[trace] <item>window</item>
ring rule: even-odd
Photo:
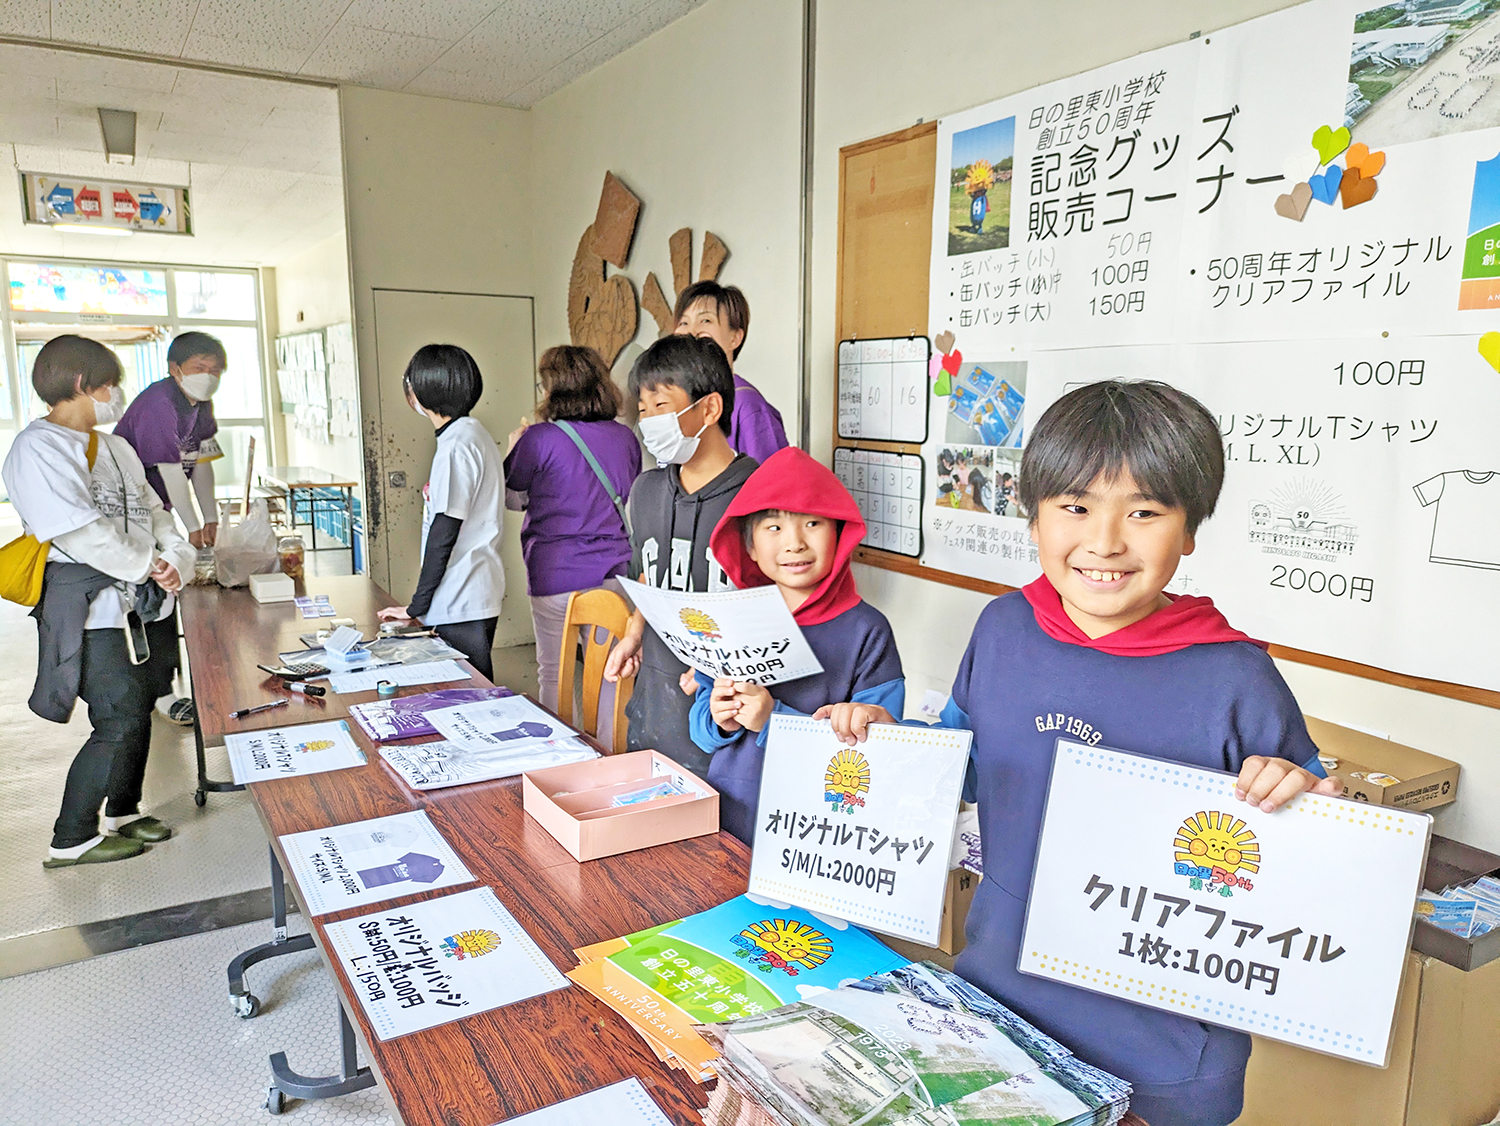
[[[30,389],[30,373],[36,354],[53,337],[70,332],[100,340],[118,354],[125,374],[123,389],[128,401],[157,380],[169,377],[165,355],[171,340],[183,330],[204,331],[221,340],[229,362],[213,404],[225,457],[214,464],[216,481],[221,488],[243,488],[249,437],[256,437],[256,461],[263,467],[269,463],[258,280],[254,270],[161,267],[103,263],[0,260],[0,272],[9,299],[0,303],[5,354],[0,366],[0,457],[4,456],[15,433],[48,410]]]

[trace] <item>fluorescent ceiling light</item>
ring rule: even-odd
[[[108,109],[100,107],[98,111],[106,159],[111,163],[134,164],[136,150],[136,113],[128,110]]]
[[[55,230],[65,233],[118,236],[128,236],[134,233],[131,228],[87,224],[56,223],[49,225]]]

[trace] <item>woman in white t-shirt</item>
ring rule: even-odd
[[[468,351],[453,345],[431,344],[417,350],[404,373],[403,384],[409,404],[436,429],[437,447],[424,496],[422,564],[417,590],[406,607],[393,607],[380,611],[381,620],[421,619],[449,644],[463,652],[473,667],[488,679],[493,679],[492,648],[506,583],[500,553],[505,494],[503,462],[494,438],[470,414],[484,388],[478,366]]]
[[[78,697],[86,701],[93,730],[71,765],[45,868],[125,859],[172,835],[168,827],[139,808],[155,699],[167,689],[178,663],[173,594],[193,567],[195,554],[148,483],[140,460],[125,440],[92,429],[119,420],[124,408],[119,361],[104,344],[69,334],[50,340],[38,353],[32,371],[33,387],[52,410],[18,434],[0,472],[26,531],[50,546],[37,612],[41,654],[30,707],[45,718],[66,723]],[[105,807],[105,836],[99,833],[98,815],[101,802]]]

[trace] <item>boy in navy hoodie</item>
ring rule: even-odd
[[[856,701],[898,713],[904,708],[904,680],[893,634],[886,617],[859,597],[849,563],[867,528],[852,497],[830,471],[798,448],[785,448],[771,455],[744,483],[711,534],[710,549],[737,590],[774,583],[825,671],[770,687],[697,673],[698,691],[689,716],[692,740],[711,756],[706,777],[721,793],[721,826],[745,842],[753,843],[768,722],[773,711],[808,715],[832,701]]]
[[[1269,813],[1304,790],[1335,795],[1338,787],[1326,778],[1296,702],[1264,648],[1230,626],[1209,599],[1164,594],[1181,557],[1194,549],[1194,533],[1216,504],[1224,473],[1222,441],[1214,419],[1197,400],[1161,382],[1109,382],[1081,387],[1058,400],[1039,421],[1024,454],[1018,489],[1044,574],[1026,587],[991,601],[979,617],[940,723],[974,731],[967,797],[979,801],[985,876],[973,903],[957,971],[1074,1050],[1079,1057],[1132,1083],[1131,1109],[1154,1126],[1225,1126],[1241,1113],[1249,1035],[1017,972],[1016,968],[1056,738],[1067,733],[1112,747],[1239,775],[1235,795]],[[868,706],[849,704],[820,710],[848,742],[863,738],[868,723],[896,721]]]

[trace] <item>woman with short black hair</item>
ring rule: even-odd
[[[36,606],[39,640],[38,677],[28,705],[42,718],[67,724],[79,698],[86,702],[91,732],[69,769],[45,867],[54,868],[126,859],[171,836],[170,828],[140,808],[154,701],[168,690],[179,659],[173,596],[193,569],[195,554],[148,482],[141,461],[124,438],[94,430],[119,420],[124,409],[119,360],[98,341],[70,334],[53,338],[36,354],[31,384],[51,410],[18,434],[0,472],[27,534],[36,538],[45,559],[40,598]],[[104,836],[98,823],[101,802],[105,813]]]
[[[641,467],[640,444],[631,430],[615,420],[621,408],[621,396],[599,354],[592,348],[567,345],[547,349],[537,366],[544,396],[537,409],[535,425],[524,420],[511,435],[505,465],[508,506],[527,512],[521,534],[537,648],[539,698],[546,707],[557,707],[563,623],[571,593],[595,588],[627,570],[630,548],[623,507]]]
[[[417,589],[407,607],[391,607],[379,612],[382,620],[418,619],[434,627],[442,639],[463,653],[471,665],[487,679],[493,679],[492,648],[506,584],[500,554],[505,489],[504,470],[495,439],[470,414],[483,392],[482,377],[472,355],[458,346],[432,343],[416,351],[402,378],[408,404],[434,426],[438,443],[428,482],[424,487],[424,521],[422,563]]]

